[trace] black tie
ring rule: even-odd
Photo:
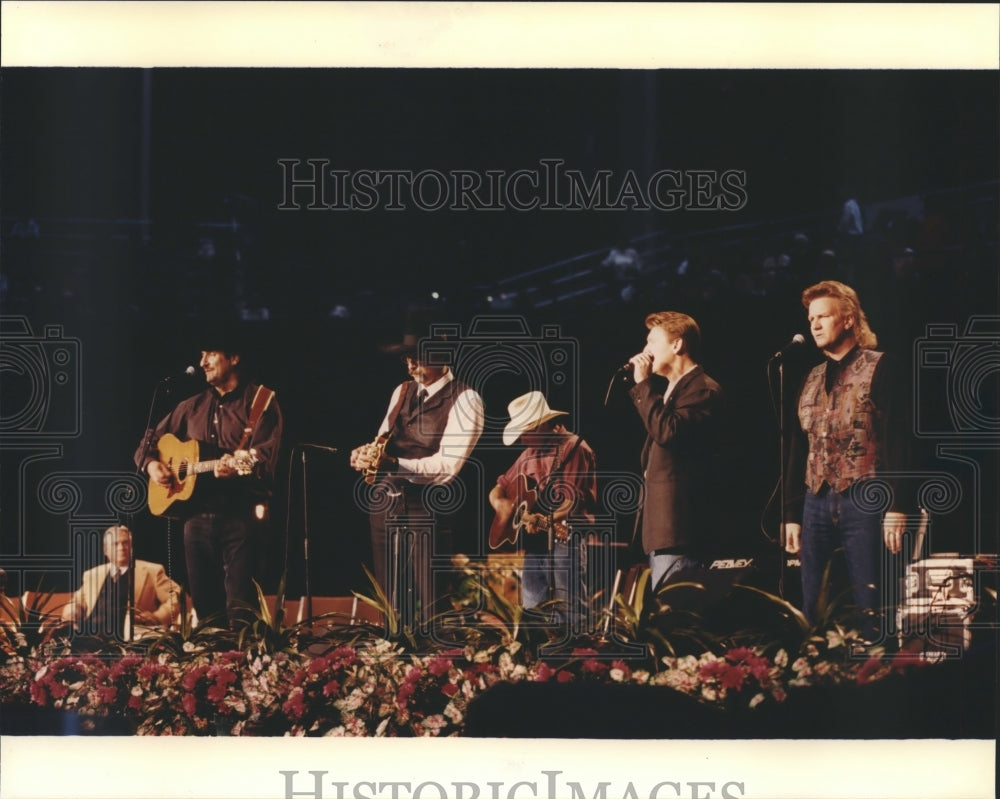
[[[422,407],[423,401],[427,398],[428,394],[427,390],[425,388],[421,388],[418,392],[417,397],[417,406],[418,408]]]

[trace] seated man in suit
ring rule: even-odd
[[[178,615],[180,586],[168,577],[162,565],[142,560],[135,560],[133,574],[129,574],[132,558],[132,533],[126,526],[114,525],[106,530],[104,536],[104,553],[108,562],[84,572],[81,585],[62,612],[63,619],[73,623],[78,629],[91,634],[102,634],[129,637],[129,589],[132,593],[135,625],[147,626],[169,626]]]

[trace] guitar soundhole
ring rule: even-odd
[[[182,461],[179,465],[177,473],[178,480],[181,481],[185,480],[187,476],[188,465],[186,461]]]

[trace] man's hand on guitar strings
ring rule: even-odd
[[[166,465],[159,461],[151,461],[147,467],[147,473],[151,480],[159,485],[166,487],[170,487],[174,482],[174,475]]]

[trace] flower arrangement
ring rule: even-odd
[[[685,694],[710,707],[751,712],[763,704],[782,704],[799,688],[817,685],[863,684],[890,677],[922,659],[903,652],[889,658],[882,648],[864,648],[857,632],[834,621],[822,629],[805,627],[794,649],[788,631],[799,622],[786,603],[778,606],[781,622],[779,642],[748,644],[745,631],[723,635],[705,628],[692,639],[690,613],[679,626],[662,601],[653,610],[623,606],[623,617],[634,641],[646,643],[646,653],[625,660],[595,640],[564,652],[535,648],[530,629],[522,624],[521,609],[484,587],[485,599],[457,608],[465,622],[448,625],[450,643],[421,642],[424,651],[417,653],[411,630],[350,627],[313,637],[309,625],[285,628],[264,609],[253,627],[235,636],[230,631],[207,628],[174,630],[137,651],[73,652],[73,641],[54,635],[35,639],[15,625],[0,631],[5,643],[0,658],[0,703],[73,711],[92,718],[116,717],[140,735],[422,736],[462,735],[470,703],[499,683],[536,682],[659,685]],[[696,653],[681,651],[697,640],[702,645]]]
[[[73,710],[92,716],[116,714],[130,721],[136,733],[156,735],[437,736],[461,734],[469,702],[499,682],[588,682],[666,686],[716,707],[753,709],[765,701],[781,703],[799,686],[814,684],[814,680],[863,683],[886,678],[901,667],[877,652],[865,660],[824,661],[819,647],[793,660],[781,649],[773,658],[746,647],[733,648],[721,655],[665,657],[656,672],[634,667],[622,659],[604,659],[596,649],[576,649],[563,661],[548,660],[528,661],[518,644],[448,650],[421,656],[404,654],[398,645],[383,639],[353,647],[339,646],[322,655],[310,656],[303,653],[203,652],[185,660],[172,660],[162,653],[152,658],[132,654],[110,659],[89,655],[56,657],[33,670],[15,659],[0,666],[6,702],[26,693],[35,706]]]

